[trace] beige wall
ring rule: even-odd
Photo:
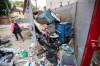
[[[15,0],[18,1],[23,1],[24,3],[24,0]]]
[[[50,9],[54,9],[60,7],[62,1],[62,6],[68,5],[68,1],[70,5],[71,4],[74,3],[79,0],[46,0],[46,5],[47,9],[50,8]],[[51,4],[52,1],[52,6]]]
[[[74,24],[75,15],[76,7],[76,3],[75,3],[61,7],[57,8],[58,9],[53,9],[53,12],[60,15],[62,19],[60,20],[63,22],[67,22],[65,21],[69,22],[73,22]]]
[[[91,20],[94,8],[95,2],[95,0],[79,0],[77,10],[76,20],[75,25],[75,45],[78,45],[76,49],[78,49],[77,58],[78,66],[82,66],[79,64],[81,64],[84,51],[87,39],[89,29],[91,22]]]
[[[20,12],[13,12],[11,15],[11,17],[16,17],[16,19],[19,18],[24,18],[24,16],[22,12],[18,13]]]

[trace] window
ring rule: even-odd
[[[68,5],[70,3],[68,0]]]
[[[62,2],[60,2],[60,7],[62,7]]]
[[[52,2],[50,2],[50,6],[52,7]]]

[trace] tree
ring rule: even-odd
[[[37,10],[37,7],[33,5],[32,7],[32,11]]]
[[[8,16],[11,9],[11,2],[10,4],[9,0],[0,0],[0,16],[4,16],[2,15]]]
[[[23,7],[24,5],[23,1],[14,1],[16,2],[12,2],[13,7],[14,6]],[[33,11],[37,9],[37,7],[33,5],[32,4],[32,9]]]
[[[12,2],[13,7],[14,5],[19,7],[23,7],[24,5],[23,1],[14,1],[16,2]]]

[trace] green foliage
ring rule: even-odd
[[[12,2],[13,7],[14,5],[19,7],[23,7],[24,5],[25,4],[21,1],[14,1],[16,2]],[[33,11],[37,9],[33,4],[32,9]]]
[[[8,16],[11,8],[11,2],[10,4],[9,0],[0,0],[0,16],[4,15]]]
[[[38,9],[34,6],[32,6],[32,11],[36,10]]]
[[[24,5],[25,4],[21,1],[14,1],[16,2],[12,2],[13,7],[14,5],[19,7],[23,7]]]

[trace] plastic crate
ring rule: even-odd
[[[59,34],[58,32],[59,38],[59,39],[64,41],[66,37],[70,36],[72,31],[72,23],[64,22],[62,23],[57,23],[56,26],[56,30],[60,32]]]
[[[72,23],[66,23],[65,30],[65,37],[67,37],[71,35],[72,29]]]

